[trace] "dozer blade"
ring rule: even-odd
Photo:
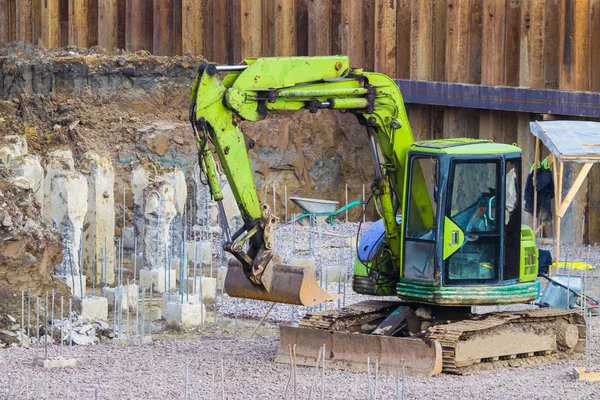
[[[295,347],[297,364],[309,366],[314,366],[320,349],[324,344],[325,348],[326,367],[354,371],[365,371],[368,357],[372,365],[378,360],[380,371],[387,373],[394,373],[400,369],[404,360],[406,373],[411,376],[428,377],[439,374],[442,370],[442,348],[438,341],[373,335],[299,327],[280,326],[280,347],[275,362],[289,363],[289,346]]]
[[[311,270],[301,267],[277,264],[273,264],[272,271],[268,271],[271,281],[271,289],[269,293],[263,286],[254,284],[248,279],[244,273],[242,265],[237,259],[230,259],[224,287],[229,296],[274,302],[307,306],[312,306],[320,304],[327,301],[336,301],[340,296],[330,294],[321,288],[313,275]]]

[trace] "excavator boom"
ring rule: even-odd
[[[215,200],[220,204],[222,198],[211,144],[229,181],[244,223],[238,232],[230,233],[223,207],[219,207],[226,237],[225,249],[233,255],[237,261],[231,261],[225,287],[230,295],[234,296],[296,304],[313,305],[333,298],[322,291],[314,279],[299,268],[282,266],[278,256],[273,253],[273,231],[277,220],[266,205],[260,204],[256,190],[248,152],[254,145],[253,141],[245,136],[239,127],[240,120],[256,121],[265,118],[268,111],[309,109],[312,113],[322,109],[344,110],[356,115],[370,137],[376,174],[372,188],[377,208],[384,223],[388,249],[393,261],[387,265],[390,270],[380,272],[384,276],[399,276],[401,246],[396,217],[396,213],[402,198],[406,154],[413,140],[400,92],[396,84],[387,76],[350,68],[348,58],[341,56],[325,57],[302,57],[246,59],[242,65],[232,66],[201,65],[194,83],[191,98],[190,117],[196,138],[200,165]],[[419,207],[424,222],[433,218],[432,207],[426,194],[416,197],[424,203]],[[246,243],[249,250],[243,250]]]

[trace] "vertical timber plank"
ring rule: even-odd
[[[424,80],[428,81],[433,80],[433,32],[434,26],[432,22],[433,3],[428,0],[413,0],[412,5],[410,42],[410,79],[415,80]],[[408,109],[409,120],[415,140],[423,140],[431,137],[431,107],[423,105],[413,105]]]
[[[228,17],[227,13],[228,9],[226,1],[218,1],[213,3],[213,55],[212,60],[219,63],[228,63],[228,48],[227,37]],[[241,48],[235,48],[241,53]]]
[[[59,22],[60,20],[59,36],[60,46],[63,47],[68,44],[69,30],[69,0],[59,0]]]
[[[173,34],[174,30],[173,23],[173,0],[154,0],[154,6],[153,10],[154,14],[153,49],[153,54],[160,56],[169,56],[173,55],[174,47]]]
[[[182,12],[182,0],[173,0],[173,10],[172,15],[173,25],[172,32],[173,50],[172,55],[182,55],[182,39],[183,41],[182,26],[183,21]]]
[[[341,40],[341,53],[349,56],[351,67],[362,67],[363,65],[364,54],[363,27],[364,18],[363,7],[356,7],[350,2],[344,0],[341,4],[341,26],[340,30]]]
[[[312,56],[325,55],[330,55],[331,51],[331,28],[330,24],[331,6],[331,0],[307,0],[308,24],[308,55]]]
[[[118,48],[122,49],[126,49],[126,4],[127,0],[117,0],[117,9],[118,31],[117,42]]]
[[[98,43],[99,47],[106,49],[110,51],[114,48],[118,48],[118,7],[117,0],[104,0],[98,2]]]
[[[482,53],[481,64],[481,83],[485,85],[491,85],[495,86],[504,84],[505,77],[506,43],[506,4],[495,0],[484,0],[483,5],[483,27],[482,40],[485,45]],[[479,137],[497,142],[503,142],[503,123],[504,115],[501,111],[489,110],[483,110],[480,115],[480,122]]]
[[[308,55],[308,41],[309,43],[308,34],[308,0],[296,0],[295,5],[295,13],[296,35],[296,55],[303,56]]]
[[[77,47],[84,48],[88,47],[88,7],[87,0],[69,0],[68,6],[68,43]]]
[[[275,27],[276,20],[275,13],[275,2],[271,0],[262,0],[261,7],[262,11],[261,14],[261,44],[262,56],[269,57],[275,56],[275,41],[276,43]]]
[[[42,0],[33,0],[32,19],[32,42],[37,45],[40,45],[41,41],[41,16]]]
[[[32,16],[33,0],[19,0],[16,4],[16,40],[21,42],[28,43],[33,43],[33,31]]]
[[[396,24],[397,0],[375,0],[375,37],[374,45],[375,55],[374,59],[375,63],[374,67],[376,71],[384,73],[390,76],[396,76]]]
[[[484,0],[470,0],[469,5],[468,45],[468,77],[467,82],[477,84],[481,84],[481,68],[482,46],[482,11]]]
[[[59,6],[59,0],[44,0],[41,4],[41,45],[47,48],[57,48],[60,44],[60,29]]]
[[[106,2],[110,2],[114,0],[87,0],[87,7],[88,12],[87,16],[88,34],[87,42],[89,47],[98,45],[98,39],[99,17],[98,12],[100,5]],[[112,50],[112,47],[107,49]],[[115,17],[115,23],[117,22]]]
[[[561,11],[560,0],[547,0],[545,10],[546,19],[545,26],[544,53],[544,77],[545,81],[544,86],[545,89],[558,89],[559,85],[559,67],[560,45],[560,31]]]
[[[0,0],[0,43],[9,43],[9,0]]]
[[[521,16],[524,0],[508,0],[506,7],[506,37],[505,42],[506,46],[505,55],[505,60],[504,64],[505,70],[504,85],[509,86],[519,86],[519,80],[520,54],[519,50],[520,40]]]
[[[363,47],[364,51],[363,62],[363,68],[367,71],[374,71],[374,44],[373,46],[375,35],[375,11],[374,2],[369,1],[364,3],[363,4]]]
[[[397,0],[396,25],[396,69],[395,77],[401,79],[409,79],[411,72],[412,42],[413,38],[412,32],[413,18],[412,9],[414,0]]]
[[[126,0],[126,19],[125,42],[125,47],[127,51],[133,52],[144,49],[149,50],[147,36],[147,0]]]
[[[275,32],[275,56],[291,56],[295,54],[296,23],[295,14],[295,0],[275,0],[274,8],[275,22],[274,20]]]
[[[189,53],[193,55],[204,55],[203,40],[203,32],[205,27],[204,23],[203,2],[196,0],[182,0],[182,53],[184,54]]]
[[[446,31],[447,35],[446,44],[446,81],[457,83],[469,83],[469,78],[473,76],[469,71],[475,60],[469,60],[470,53],[473,53],[473,49],[469,47],[469,29],[471,21],[470,8],[470,0],[448,0],[447,7],[447,16]],[[444,111],[444,123],[443,134],[445,138],[462,137],[471,137],[476,138],[478,134],[479,122],[478,113],[471,110],[463,109],[454,109],[446,108]]]
[[[8,0],[8,23],[9,37],[8,41],[13,42],[17,40],[17,7],[16,0]]]
[[[262,52],[261,46],[262,42],[261,32],[261,26],[262,0],[240,0],[241,24],[241,50],[242,58],[253,57],[260,57]]]

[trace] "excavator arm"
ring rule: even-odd
[[[375,170],[375,180],[372,187],[376,208],[384,222],[387,243],[386,248],[392,259],[387,271],[377,271],[382,275],[399,277],[401,243],[396,216],[403,195],[407,153],[413,139],[400,91],[395,83],[386,75],[349,68],[349,58],[342,56],[322,57],[252,58],[237,66],[220,66],[204,63],[199,68],[192,90],[190,102],[190,119],[196,140],[200,166],[219,208],[226,240],[224,246],[238,261],[230,264],[226,282],[227,292],[233,296],[275,301],[286,303],[312,305],[331,299],[318,286],[313,277],[298,267],[282,266],[279,257],[273,253],[273,233],[277,220],[266,205],[261,205],[256,190],[248,151],[254,147],[254,142],[242,133],[239,122],[243,120],[254,121],[264,119],[270,110],[294,110],[307,109],[313,112],[323,109],[344,110],[357,116],[369,135]],[[234,233],[230,232],[224,211],[216,164],[212,154],[217,155],[232,190],[244,223],[241,229]],[[433,214],[423,179],[422,185],[413,185],[413,197],[417,202],[422,221],[426,225],[432,226]],[[243,278],[235,275],[234,270],[243,271]]]

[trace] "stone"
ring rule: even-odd
[[[122,229],[122,233],[123,247],[126,249],[134,249],[135,240],[134,227],[126,227]]]
[[[130,284],[121,286],[121,309],[125,311],[129,308],[131,310],[135,310],[135,306],[138,300],[139,289],[138,285],[134,284]],[[108,306],[112,311],[114,308],[115,298],[119,298],[119,287],[103,287],[102,290],[102,296],[107,298]]]
[[[114,266],[115,254],[115,247],[113,243],[115,232],[114,197],[114,182],[115,176],[113,167],[108,154],[101,154],[91,151],[83,155],[80,168],[87,181],[87,212],[84,220],[82,262],[84,273],[98,285],[102,283],[112,285],[115,280]]]
[[[168,255],[170,240],[170,228],[171,222],[177,213],[175,202],[175,190],[172,184],[167,181],[160,181],[149,184],[144,190],[144,224],[145,228],[143,234],[144,247],[143,256],[144,269],[159,271],[163,270],[165,265],[165,259]]]
[[[176,254],[179,254],[184,235],[183,230],[184,226],[183,221],[183,216],[185,212],[187,196],[188,196],[185,175],[181,169],[168,169],[163,172],[162,177],[172,184],[174,190],[174,194],[173,198],[176,212],[171,223],[172,233],[173,237],[172,242]]]
[[[216,296],[216,278],[196,276],[195,278],[192,277],[186,278],[185,283],[187,291],[191,294],[194,293],[199,295],[202,294],[202,304],[210,304],[214,303]]]
[[[146,137],[146,144],[149,150],[161,157],[165,155],[170,146],[169,136],[162,132],[157,132],[151,133]]]
[[[85,319],[94,321],[99,320],[108,320],[108,303],[107,298],[98,296],[89,296],[84,298],[75,297],[73,305],[75,310],[80,313],[81,317]]]
[[[143,337],[139,336],[132,336],[118,337],[113,339],[113,342],[117,344],[117,345],[134,346],[144,345],[151,344],[153,340],[150,335],[144,335]]]
[[[81,276],[81,282],[79,275],[57,275],[56,278],[63,281],[69,288],[72,295],[81,297],[82,296],[86,297],[86,285],[87,277],[84,275]]]
[[[68,344],[72,338],[73,344],[80,345],[93,345],[95,344],[97,339],[94,337],[90,337],[86,335],[79,334],[74,332],[70,332],[70,337],[68,334],[66,339]]]
[[[56,358],[50,359],[34,358],[34,365],[44,368],[54,368],[71,367],[75,367],[77,363],[77,359],[70,359]]]
[[[181,295],[178,293],[163,293],[162,298],[161,317],[166,319],[166,312],[168,303],[171,302],[181,303],[183,298],[183,303],[190,304],[200,304],[199,294],[192,294],[192,293]]]
[[[74,171],[74,160],[71,150],[67,149],[56,149],[56,150],[49,151],[44,160],[44,171],[43,192],[42,215],[48,222],[52,222],[52,219],[50,207],[50,199],[52,191],[51,182],[57,174],[67,171]]]
[[[205,318],[205,308],[204,304],[189,304],[185,303],[169,302],[166,306],[165,320],[168,325],[172,325],[172,324],[180,326],[186,329],[199,328],[204,320]]]
[[[16,135],[7,135],[9,136],[0,137],[0,163],[4,164],[5,166],[9,165],[12,159],[28,154],[28,149],[27,142],[24,136]]]
[[[55,175],[51,181],[50,206],[49,214],[54,225],[63,235],[64,251],[62,263],[57,266],[56,271],[58,275],[79,274],[81,264],[80,259],[80,248],[82,244],[82,232],[84,220],[87,210],[87,198],[88,192],[86,179],[83,175],[74,171],[65,171]]]
[[[169,270],[169,274],[165,274],[165,270],[141,270],[140,272],[139,283],[140,287],[149,290],[150,287],[153,286],[153,291],[157,293],[161,293],[165,292],[165,287],[167,283],[168,285],[170,275],[170,290],[176,289],[176,279],[177,275],[175,270]]]
[[[131,177],[132,185],[132,194],[134,206],[134,229],[137,236],[141,235],[143,223],[144,190],[149,185],[154,169],[144,163],[138,163],[133,168]]]
[[[23,156],[16,157],[11,160],[9,167],[11,174],[15,176],[27,178],[31,180],[31,186],[30,188],[34,194],[35,199],[41,204],[43,203],[44,191],[43,192],[44,175],[44,171],[41,165],[40,157],[37,155],[21,155]]]

